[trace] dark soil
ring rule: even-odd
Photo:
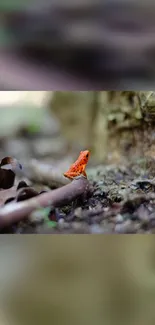
[[[130,163],[123,161],[122,165],[102,165],[98,166],[94,165],[93,156],[91,156],[87,170],[88,179],[90,183],[90,190],[87,196],[81,197],[68,205],[55,208],[49,205],[45,208],[39,208],[30,215],[27,216],[26,220],[16,223],[13,222],[8,226],[2,229],[0,222],[0,233],[22,234],[37,233],[65,234],[72,233],[110,234],[113,233],[124,234],[139,233],[155,233],[155,166],[153,158],[146,158],[142,157]],[[66,179],[62,176],[79,154],[77,147],[73,148],[69,148],[67,142],[61,135],[59,127],[47,117],[47,121],[51,124],[46,123],[43,129],[34,129],[34,125],[28,128],[24,125],[18,126],[18,130],[11,130],[9,125],[8,131],[9,135],[0,135],[0,159],[10,156],[16,158],[23,168],[25,174],[17,173],[16,166],[11,167],[12,172],[3,166],[11,160],[4,159],[0,166],[0,214],[5,205],[11,209],[12,202],[19,202],[23,201],[28,202],[29,199],[34,198],[44,192],[50,191],[65,185]],[[52,165],[52,174],[49,169]],[[15,183],[13,174],[11,173],[15,173]],[[33,160],[33,168],[31,163]]]

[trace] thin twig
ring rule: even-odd
[[[49,165],[45,163],[38,162],[38,161],[34,159],[29,162],[30,163],[25,164],[23,172],[26,177],[30,180],[39,183],[52,187],[60,187],[69,183],[69,180],[63,176],[60,172],[60,169],[57,168],[53,166]]]

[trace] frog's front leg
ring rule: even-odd
[[[64,173],[64,176],[70,179],[73,179],[77,177],[78,175],[79,177],[81,173],[74,172],[70,172],[68,173]]]
[[[84,176],[87,178],[87,175],[84,169],[82,173],[83,175]]]

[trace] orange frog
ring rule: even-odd
[[[90,151],[86,150],[85,151],[81,151],[79,156],[77,160],[72,164],[67,172],[63,174],[66,177],[70,179],[73,179],[78,176],[82,175],[86,177],[87,177],[87,175],[85,171],[86,166],[88,162],[90,154]]]

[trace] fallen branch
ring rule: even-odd
[[[51,165],[39,162],[36,160],[34,159],[32,160],[24,166],[24,170],[23,172],[24,174],[29,180],[46,185],[50,187],[60,187],[69,183],[69,180],[63,176],[60,172],[60,169],[55,167],[51,167]]]
[[[84,177],[82,176],[75,179],[70,183],[62,187],[46,193],[41,194],[31,199],[21,202],[13,203],[9,203],[5,206],[0,209],[0,229],[4,228],[14,223],[21,221],[25,219],[35,210],[39,208],[47,207],[51,206],[55,208],[56,207],[60,207],[66,205],[88,193],[90,189],[89,181]]]

